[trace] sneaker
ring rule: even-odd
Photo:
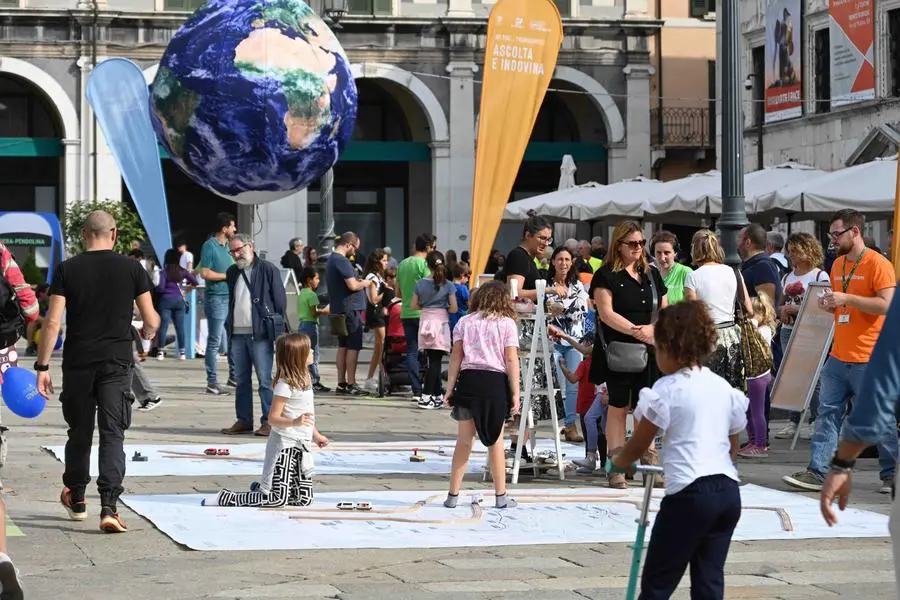
[[[179,360],[183,361],[186,360],[186,356],[185,352],[180,352],[179,355]]]
[[[206,390],[206,394],[217,395],[228,395],[230,392],[220,385],[216,383],[217,384],[211,384],[207,385]]]
[[[823,481],[814,473],[808,470],[805,470],[794,474],[790,476],[785,476],[782,478],[785,483],[791,486],[802,490],[809,491],[820,492],[823,486]]]
[[[434,396],[432,399],[432,409],[442,409],[445,407],[444,403],[443,396]]]
[[[426,395],[424,394],[418,399],[417,404],[418,408],[428,410],[430,410],[434,408],[433,404],[433,400],[432,396]]]
[[[775,434],[776,439],[793,439],[797,429],[797,425],[792,422],[787,422],[789,423]]]
[[[155,409],[161,402],[161,397],[157,396],[156,398],[150,399],[144,402],[139,406],[137,410],[144,412],[149,412]]]
[[[83,498],[79,501],[72,501],[72,492],[68,487],[64,487],[60,495],[60,502],[67,510],[70,520],[77,521],[82,521],[87,518],[86,507],[86,503]]]
[[[356,383],[347,385],[349,395],[358,396],[368,396],[369,392],[364,389],[359,387]]]
[[[235,388],[237,387],[237,383],[235,379],[231,377],[230,376],[225,384],[229,387]]]
[[[804,440],[811,440],[812,436],[814,432],[814,423],[807,423],[801,427],[800,438]]]
[[[893,490],[894,484],[894,477],[888,477],[883,479],[882,480],[882,485],[880,489],[879,488],[879,493],[884,494],[891,494]]]
[[[4,553],[0,553],[0,599],[5,600],[24,600],[23,586],[17,569],[9,557]]]
[[[158,361],[162,361],[165,360],[165,354],[163,351],[159,351],[156,357]]]
[[[331,389],[319,383],[314,383],[312,387],[313,391],[317,393],[330,393]]]
[[[370,378],[365,381],[363,385],[363,389],[368,392],[372,392],[374,393],[378,391],[378,380],[374,378]]]
[[[338,383],[335,392],[338,395],[352,395],[352,391],[349,385],[345,383]]]
[[[752,444],[737,452],[737,456],[750,459],[755,458],[768,458],[768,452],[767,448],[761,447]]]
[[[597,464],[597,460],[596,456],[588,456],[582,459],[576,459],[572,461],[575,466],[578,467],[577,472],[580,473],[592,473],[596,470]]]
[[[101,510],[100,527],[101,531],[108,533],[122,533],[127,531],[127,526],[113,507],[108,507],[104,506]]]

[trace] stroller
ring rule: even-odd
[[[396,302],[390,306],[387,320],[384,351],[382,357],[378,378],[378,396],[382,397],[394,393],[402,386],[409,386],[411,383],[406,364],[407,344],[401,318],[401,302]],[[420,355],[420,381],[423,380],[427,365],[424,355]]]

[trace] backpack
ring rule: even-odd
[[[7,348],[13,345],[25,335],[26,328],[24,316],[18,302],[14,286],[0,273],[0,348]]]

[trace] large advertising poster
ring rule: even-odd
[[[835,107],[875,98],[874,41],[874,0],[829,0],[830,28],[830,47],[831,67],[830,72],[831,106]]]
[[[765,60],[765,122],[769,123],[802,116],[802,91],[800,39],[801,31],[801,0],[767,0],[765,17],[766,21]]]

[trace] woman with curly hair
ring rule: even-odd
[[[635,431],[623,450],[612,461],[617,469],[629,469],[658,435],[662,435],[665,495],[654,523],[641,582],[641,599],[668,599],[674,593],[688,565],[691,569],[691,587],[694,597],[724,598],[724,567],[732,536],[741,514],[741,502],[738,473],[733,463],[740,433],[746,426],[747,398],[729,383],[704,366],[717,344],[717,327],[703,302],[688,300],[662,310],[655,326],[656,363],[664,375],[649,389],[641,390],[639,403],[634,413]]]
[[[732,387],[742,391],[745,387],[744,366],[741,347],[740,327],[735,320],[735,310],[739,299],[743,302],[747,314],[752,316],[752,305],[741,275],[738,270],[724,264],[725,260],[724,252],[715,233],[707,229],[701,229],[693,235],[691,247],[691,258],[697,269],[688,274],[684,282],[685,298],[689,300],[700,300],[705,303],[716,326],[717,334],[716,347],[707,365],[711,370],[731,383]]]
[[[823,270],[824,254],[822,246],[818,240],[809,233],[799,232],[789,236],[786,247],[789,260],[793,268],[782,280],[782,303],[777,309],[781,324],[780,341],[782,352],[786,355],[795,320],[811,283],[829,281],[829,274]],[[801,412],[790,412],[788,424],[774,435],[779,439],[792,439],[800,425]],[[817,413],[819,385],[817,381],[810,403],[809,420],[810,425],[814,422]]]

